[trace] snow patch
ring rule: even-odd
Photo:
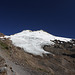
[[[75,46],[75,44],[72,45]]]

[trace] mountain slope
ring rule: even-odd
[[[75,75],[75,40],[73,39],[71,39],[59,37],[54,36],[46,32],[42,31],[32,31],[26,30],[28,31],[23,31],[14,35],[1,37],[0,40],[0,45],[1,51],[5,51],[3,52],[9,56],[5,58],[9,58],[9,60],[13,62],[16,65],[18,65],[23,68],[23,70],[30,74],[31,75]],[[31,52],[27,51],[28,49],[30,50],[31,48]],[[17,72],[14,68],[13,70],[16,72]],[[13,67],[13,65],[10,66]]]

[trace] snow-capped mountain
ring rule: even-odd
[[[3,67],[4,68],[7,64],[7,68],[5,72],[3,70],[3,73],[9,73],[6,75],[12,75],[13,73],[13,72],[17,74],[15,75],[75,75],[75,39],[66,38],[54,36],[42,30],[37,31],[25,30],[23,31],[13,35],[7,36],[1,33],[0,34],[0,69],[1,71]],[[3,62],[5,62],[6,65],[5,66]],[[3,66],[1,69],[2,64]]]
[[[49,52],[44,50],[43,47],[45,45],[54,45],[54,41],[53,43],[52,40],[56,40],[65,41],[66,42],[72,40],[68,38],[57,37],[50,34],[42,30],[37,31],[25,30],[21,32],[13,35],[8,36],[4,36],[7,38],[11,38],[9,39],[13,42],[11,43],[18,47],[23,48],[25,51],[26,52],[36,55],[41,55],[42,57],[42,54],[53,54]]]

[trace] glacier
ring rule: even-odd
[[[9,38],[12,42],[13,45],[24,49],[25,52],[30,53],[34,55],[38,55],[43,56],[43,54],[52,54],[52,53],[45,51],[43,48],[44,45],[54,45],[54,41],[53,43],[52,40],[56,40],[65,41],[66,42],[72,40],[69,38],[58,37],[50,34],[42,30],[34,31],[28,30],[24,30],[21,32],[17,33],[13,35],[7,36],[5,36],[5,38]]]

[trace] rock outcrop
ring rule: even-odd
[[[6,65],[5,67],[4,63],[5,65],[5,60],[0,56],[0,75],[7,75]]]

